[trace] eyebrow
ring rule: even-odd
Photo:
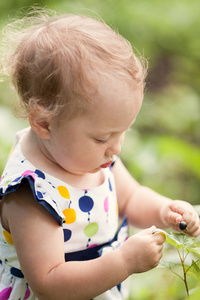
[[[101,137],[102,136],[108,136],[112,134],[120,132],[121,131],[116,130],[112,131],[101,131],[101,128],[98,132],[94,132],[93,134]],[[130,126],[121,132],[124,132],[130,129],[131,127],[134,123],[136,119],[136,117],[130,125],[128,125]]]

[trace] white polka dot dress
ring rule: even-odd
[[[120,246],[127,238],[128,234],[126,222],[123,223],[119,231],[117,231],[118,223],[118,209],[116,195],[114,178],[112,172],[112,167],[104,169],[104,180],[103,184],[97,187],[89,189],[77,189],[56,178],[37,169],[23,156],[19,141],[13,150],[10,156],[0,181],[0,200],[6,194],[16,191],[24,181],[28,182],[32,191],[35,200],[43,206],[59,223],[63,228],[64,248],[66,261],[73,260],[83,260],[94,259]],[[0,299],[9,300],[28,300],[37,299],[25,279],[19,263],[11,235],[0,224]],[[120,285],[95,298],[99,299],[124,299],[121,285]]]

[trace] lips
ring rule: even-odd
[[[112,161],[109,162],[104,164],[103,164],[99,167],[103,168],[108,168],[112,163]]]

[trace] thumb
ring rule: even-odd
[[[154,225],[149,228],[147,228],[141,231],[140,234],[145,235],[150,235],[154,233],[156,229],[156,228]]]

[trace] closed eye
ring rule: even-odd
[[[103,140],[95,138],[94,139],[96,143],[104,144],[108,143],[108,140],[105,140],[101,139]]]

